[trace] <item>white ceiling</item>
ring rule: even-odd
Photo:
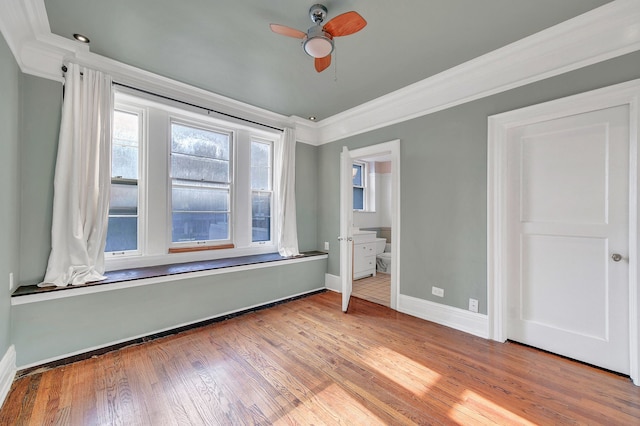
[[[46,13],[52,33],[70,39],[73,33],[82,33],[91,39],[91,52],[243,102],[288,116],[326,118],[426,78],[605,4],[608,0],[404,0],[394,2],[379,0],[331,0],[323,2],[329,10],[329,18],[350,10],[357,10],[368,22],[367,27],[357,34],[336,39],[336,56],[331,67],[319,75],[313,68],[313,60],[302,51],[299,40],[274,34],[269,29],[269,23],[277,23],[304,30],[311,26],[307,11],[313,3],[294,0],[236,0],[232,1],[192,0],[45,0]]]

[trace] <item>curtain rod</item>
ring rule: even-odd
[[[210,113],[211,112],[246,122],[275,130],[282,132],[283,129],[234,115],[198,105],[149,91],[114,81],[113,81],[112,85],[115,85],[140,92],[167,100],[177,102],[189,106],[205,110]],[[62,69],[63,72],[67,72],[67,67],[63,64]]]

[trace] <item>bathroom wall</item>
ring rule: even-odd
[[[391,162],[369,162],[369,182],[373,182],[373,197],[375,200],[375,211],[369,212],[364,212],[354,211],[353,216],[354,226],[362,229],[367,228],[378,228],[382,227],[391,228]]]

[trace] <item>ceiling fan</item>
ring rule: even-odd
[[[270,27],[273,32],[286,36],[301,39],[304,50],[307,54],[315,58],[315,68],[317,72],[321,72],[330,66],[331,62],[331,54],[334,49],[333,37],[345,36],[353,34],[359,31],[365,27],[367,23],[363,17],[354,11],[350,11],[337,16],[327,22],[324,26],[322,25],[327,15],[327,8],[321,4],[314,4],[309,11],[310,18],[314,24],[305,32],[287,26],[271,23]]]

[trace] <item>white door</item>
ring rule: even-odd
[[[352,284],[353,278],[352,274],[353,246],[352,230],[353,218],[353,198],[352,185],[353,179],[352,175],[353,163],[349,150],[344,146],[341,155],[340,196],[340,270],[342,293],[342,311],[347,312],[348,307],[352,291]]]
[[[618,372],[629,374],[629,295],[628,268],[629,244],[628,240],[629,206],[629,106],[618,106],[512,128],[508,134],[508,209],[507,335],[510,339]]]

